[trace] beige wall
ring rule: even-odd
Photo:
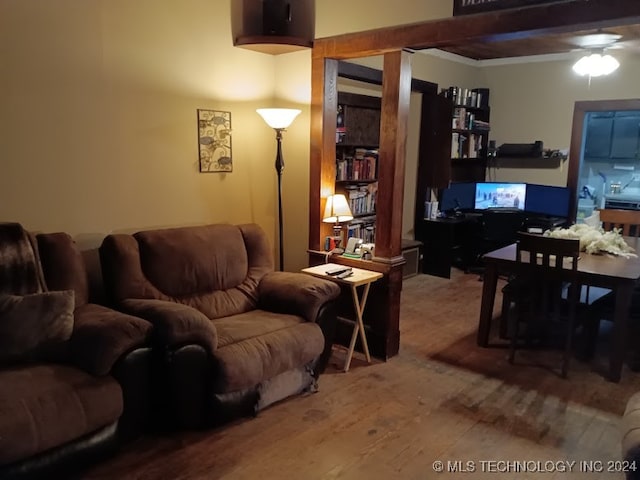
[[[570,68],[579,56],[570,60],[539,62],[515,65],[486,67],[481,69],[491,90],[490,98],[491,108],[491,139],[495,139],[498,146],[504,143],[530,143],[542,139],[545,148],[558,149],[568,149],[570,144],[573,109],[576,101],[611,99],[640,98],[640,57],[620,51],[613,51],[621,63],[620,68],[608,77],[592,78],[590,82],[587,78],[577,76]],[[488,172],[492,180],[519,181],[556,185],[566,185],[568,162],[562,162],[549,168],[535,168],[530,162],[522,163],[519,168],[515,162],[497,160],[497,166]]]
[[[308,230],[310,56],[309,50],[275,57],[231,46],[229,0],[55,0],[3,0],[0,4],[0,44],[3,48],[0,66],[0,221],[19,221],[31,230],[66,231],[96,246],[106,233],[156,227],[217,222],[256,222],[263,226],[275,245],[277,213],[274,134],[254,111],[261,106],[289,106],[303,109],[284,137],[285,268],[293,271],[305,265]],[[572,101],[601,95],[615,98],[638,96],[630,79],[638,77],[638,67],[632,71],[621,68],[614,93],[600,93],[594,82],[589,90],[576,82],[558,91],[557,82],[564,74],[559,65],[477,68],[416,54],[412,57],[414,76],[442,85],[487,86],[491,88],[493,136],[499,142],[543,139],[548,147],[565,146],[569,135]],[[317,37],[449,16],[452,0],[402,0],[402,5],[384,0],[317,1]],[[196,111],[199,107],[232,111],[233,172],[228,174],[198,173]],[[416,109],[413,100],[408,159],[403,235],[411,236],[415,166]],[[539,93],[544,100],[527,100],[527,109],[540,112],[521,120],[521,90]],[[510,169],[502,168],[499,175],[508,176]],[[519,127],[530,118],[533,126]]]
[[[0,219],[21,221],[27,228],[47,231],[64,230],[74,235],[207,222],[258,222],[273,235],[274,213],[274,177],[270,130],[255,112],[256,106],[271,105],[275,82],[273,57],[232,47],[228,7],[201,0],[174,2],[113,0],[105,1],[60,0],[55,2],[14,0],[0,3],[0,43],[4,46],[0,114],[3,172],[0,176]],[[196,114],[197,107],[232,111],[234,171],[227,174],[198,174]]]
[[[229,0],[135,0],[5,0],[0,3],[0,43],[3,47],[0,77],[0,158],[3,166],[0,176],[0,221],[19,221],[31,230],[66,231],[96,246],[106,233],[156,227],[217,222],[256,222],[264,227],[273,242],[277,239],[276,211],[275,135],[254,111],[262,106],[291,106],[304,110],[285,135],[283,148],[286,165],[283,181],[285,208],[285,268],[292,271],[305,265],[308,227],[310,51],[274,57],[231,46]],[[421,0],[407,0],[405,9],[392,8],[384,0],[341,2],[326,0],[317,2],[317,37],[449,15],[451,0],[433,1],[427,10]],[[198,173],[196,111],[199,107],[232,111],[233,172],[228,174]]]

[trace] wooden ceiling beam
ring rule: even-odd
[[[340,60],[345,59],[383,54],[407,48],[415,50],[442,47],[475,42],[493,42],[539,36],[544,34],[603,28],[640,23],[640,0],[574,0],[555,4],[546,4],[479,14],[452,17],[419,23],[389,27],[317,39],[314,43],[314,50],[322,51],[323,56]]]

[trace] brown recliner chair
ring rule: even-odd
[[[336,321],[334,303],[341,290],[335,283],[300,273],[274,272],[271,250],[264,231],[256,224],[236,225],[220,224],[144,231],[131,235],[108,235],[99,249],[105,285],[116,307],[154,323],[154,348],[163,352],[167,391],[153,396],[167,401],[165,406],[174,427],[193,428],[221,423],[237,416],[250,415],[283,398],[315,388],[318,375],[323,371],[331,352]]]
[[[89,302],[87,275],[82,257],[72,239],[67,234],[44,234],[38,236],[38,242],[17,223],[2,223],[0,227],[0,478],[56,478],[114,451],[122,440],[138,433],[148,402],[146,396],[150,350],[146,343],[152,328],[148,322]],[[43,272],[38,256],[40,251],[45,267]]]

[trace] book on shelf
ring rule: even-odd
[[[451,146],[451,157],[454,158],[458,158],[459,152],[459,133],[455,132],[452,133]]]
[[[375,216],[370,216],[356,219],[349,223],[347,227],[347,238],[354,237],[363,239],[363,243],[375,243]]]
[[[378,186],[377,182],[367,184],[350,186],[346,188],[350,209],[354,215],[358,215],[375,214],[376,203]]]
[[[487,130],[487,132],[490,128],[490,124],[489,122],[480,120],[474,119],[473,125],[473,129],[478,130]]]
[[[377,173],[377,166],[378,154],[377,150],[371,150],[360,148],[356,148],[353,155],[346,155],[342,158],[336,159],[336,181],[342,181],[375,180]]]
[[[477,158],[481,156],[482,144],[482,139],[483,139],[482,135],[475,134],[471,134],[469,138],[469,158]]]

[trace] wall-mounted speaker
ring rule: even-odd
[[[231,16],[233,45],[271,54],[279,54],[312,47],[315,34],[315,0],[231,0]]]

